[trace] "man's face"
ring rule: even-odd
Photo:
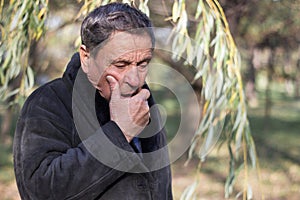
[[[141,35],[124,32],[117,32],[113,34],[99,50],[95,56],[91,56],[84,58],[81,54],[81,59],[83,71],[87,74],[89,80],[105,99],[110,100],[111,92],[109,84],[106,78],[109,75],[114,77],[119,82],[120,88],[121,96],[126,97],[134,95],[143,86],[148,70],[148,64],[152,57],[152,45],[151,38],[146,33]],[[85,59],[84,63],[82,59]]]

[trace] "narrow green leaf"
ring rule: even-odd
[[[5,93],[4,101],[8,100],[9,98],[19,93],[19,88],[16,89],[11,91],[9,91],[6,95]]]
[[[195,150],[195,148],[198,142],[198,138],[200,137],[195,138],[197,137],[194,137],[191,145],[189,148],[188,154],[188,158],[191,159],[193,157],[193,153]]]
[[[232,131],[235,131],[238,126],[240,123],[242,116],[242,110],[241,105],[238,105],[236,118],[234,124]]]
[[[187,60],[189,64],[192,64],[194,59],[195,58],[194,53],[195,52],[191,41],[189,37],[188,36],[186,41],[187,43],[186,49],[187,53]]]
[[[249,155],[251,162],[253,168],[256,168],[256,151],[253,139],[250,134],[250,132],[248,129],[246,132],[246,139],[248,136],[248,147]]]
[[[214,18],[212,14],[211,13],[207,15],[207,20],[209,29],[208,27],[208,29],[211,30],[213,29],[214,23]]]
[[[181,197],[180,200],[189,200],[195,197],[195,194],[196,188],[198,184],[195,180],[195,182],[193,184],[186,188]]]
[[[247,200],[252,200],[253,198],[253,192],[251,187],[249,183],[248,185],[247,190]]]
[[[203,68],[201,65],[202,62],[203,64],[204,56],[203,50],[204,48],[204,44],[202,43],[199,45],[197,45],[196,60],[196,68],[199,69]]]
[[[32,69],[29,65],[27,68],[27,72],[28,84],[28,89],[32,88],[34,84],[34,74]]]
[[[207,100],[211,99],[212,93],[213,93],[212,91],[214,87],[213,88],[214,82],[214,80],[211,74],[209,74],[207,78],[207,82],[206,80],[204,91],[205,89],[205,95],[204,95]]]
[[[244,115],[243,113],[241,120],[241,121],[238,127],[235,138],[237,139],[235,140],[236,146],[236,151],[238,151],[238,150],[241,146],[242,140],[242,136],[244,132],[245,128],[245,122]]]
[[[217,74],[216,83],[216,97],[219,98],[222,94],[224,82],[224,77],[222,71],[220,70],[222,69],[218,70],[216,76]]]
[[[202,12],[202,8],[203,4],[202,0],[199,0],[198,3],[196,12],[195,17],[195,19],[198,19]]]

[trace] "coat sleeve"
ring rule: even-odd
[[[75,147],[72,147],[71,135],[70,130],[66,130],[58,121],[41,118],[34,118],[20,118],[17,125],[14,144],[14,161],[18,187],[22,198],[23,199],[94,199],[99,196],[125,173],[115,169],[125,161],[132,163],[132,166],[138,165],[141,161],[137,154],[133,153],[133,156],[128,157],[127,154],[123,154],[124,151],[115,151],[107,156],[113,156],[112,162],[109,167],[98,161],[90,152],[86,147],[93,148],[97,146],[97,142],[102,139],[104,135],[117,135],[113,142],[129,151],[134,151],[127,142],[121,131],[115,123],[111,121],[105,124],[102,128],[103,132],[97,132],[87,138]],[[102,151],[99,147],[97,150]]]

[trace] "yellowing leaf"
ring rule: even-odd
[[[41,9],[38,15],[38,18],[41,20],[44,16],[44,15],[46,12],[46,8],[45,7]]]
[[[179,12],[180,12],[178,8],[178,1],[174,1],[173,7],[172,10],[172,19],[174,22],[178,22],[177,21],[179,17]]]

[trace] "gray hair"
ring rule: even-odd
[[[97,8],[92,11],[84,20],[81,27],[81,36],[82,44],[86,46],[89,51],[93,51],[97,47],[103,42],[110,37],[111,34],[115,31],[124,31],[129,32],[135,34],[139,34],[147,32],[151,39],[152,43],[152,47],[154,48],[155,40],[154,34],[152,28],[152,24],[149,18],[143,13],[139,10],[128,5],[129,4],[117,3],[111,3]]]

